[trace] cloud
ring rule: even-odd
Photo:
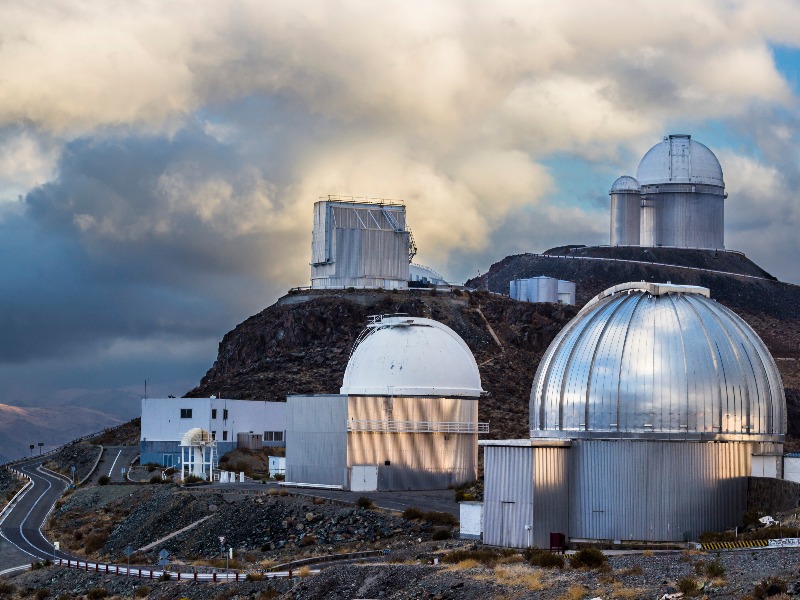
[[[772,45],[800,46],[800,6],[785,0],[743,3],[676,0],[667,7],[651,2],[464,2],[447,3],[319,1],[266,5],[258,0],[118,4],[89,0],[85,2],[14,3],[4,7],[0,32],[0,250],[8,265],[0,282],[0,367],[31,377],[84,356],[109,369],[93,376],[107,390],[124,379],[124,355],[140,365],[149,352],[164,356],[186,382],[179,364],[199,365],[199,348],[291,287],[308,283],[312,202],[327,193],[404,199],[423,261],[459,282],[506,255],[569,243],[603,243],[608,238],[607,190],[617,173],[632,172],[642,154],[668,132],[725,129],[726,150],[708,142],[721,157],[728,184],[728,246],[746,251],[776,273],[800,281],[800,271],[790,263],[799,248],[792,234],[799,224],[791,193],[799,185],[797,99],[772,59]]]

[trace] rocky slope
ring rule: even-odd
[[[282,401],[288,394],[337,393],[354,340],[365,326],[368,315],[398,313],[428,317],[443,321],[465,339],[479,363],[483,386],[490,394],[481,400],[479,419],[490,422],[492,438],[527,436],[529,391],[541,355],[560,329],[577,313],[577,307],[521,303],[496,294],[508,293],[510,279],[546,275],[577,282],[578,307],[609,286],[629,281],[666,281],[710,287],[713,298],[737,312],[754,327],[778,360],[786,386],[790,411],[789,430],[793,437],[800,437],[800,293],[800,286],[780,282],[739,253],[653,248],[600,248],[566,247],[549,251],[548,255],[512,255],[493,265],[483,277],[466,282],[479,292],[432,293],[427,291],[392,292],[374,291],[321,291],[292,294],[240,324],[223,338],[215,364],[189,396],[221,396]],[[665,267],[662,262],[678,263]]]
[[[320,292],[289,296],[242,323],[222,339],[216,363],[189,396],[217,395],[232,398],[247,398],[283,401],[288,394],[338,393],[353,343],[366,324],[368,315],[400,313],[436,319],[451,327],[467,342],[479,365],[484,389],[490,394],[480,401],[480,420],[490,422],[492,436],[527,436],[529,391],[539,359],[555,335],[577,312],[577,307],[522,303],[504,297],[486,293],[440,293],[425,291],[393,292],[371,291],[349,293]],[[491,330],[498,336],[501,346],[494,340]]]

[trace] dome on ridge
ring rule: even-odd
[[[384,316],[375,318],[363,333],[351,356],[344,375],[341,393],[354,395],[439,396],[479,397],[482,391],[479,371],[475,360],[468,346],[453,330],[439,322],[425,318],[401,316]]]
[[[724,187],[722,168],[715,154],[706,146],[692,139],[690,135],[670,135],[661,142],[652,147],[642,158],[638,168],[636,178],[641,185],[654,185],[676,183],[703,184]]]

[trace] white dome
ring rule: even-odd
[[[611,188],[610,193],[630,191],[640,191],[640,187],[639,183],[635,178],[626,175],[618,178],[613,184]]]
[[[671,135],[650,149],[644,156],[639,165],[636,177],[641,185],[651,185],[675,183],[687,183],[713,185],[724,187],[723,172],[720,164],[717,158],[711,150],[703,144],[691,139],[691,135]]]
[[[211,433],[200,428],[193,428],[184,433],[181,440],[181,446],[187,447],[201,446],[206,444],[210,444],[213,440]]]
[[[434,320],[416,317],[392,316],[388,317],[376,317],[367,327],[351,356],[345,373],[340,393],[356,395],[435,396],[455,396],[478,397],[482,391],[478,366],[466,343],[450,328]]]

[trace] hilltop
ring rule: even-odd
[[[487,396],[481,399],[479,420],[491,422],[491,438],[527,436],[530,387],[541,355],[558,332],[590,298],[613,285],[629,281],[666,281],[710,287],[713,298],[740,314],[758,332],[778,361],[787,391],[790,419],[790,434],[800,438],[800,373],[796,359],[800,358],[800,286],[780,282],[740,253],[658,248],[573,247],[555,248],[542,255],[526,254],[507,257],[495,264],[481,277],[466,282],[475,292],[348,290],[307,291],[290,294],[233,329],[221,341],[216,362],[189,396],[219,396],[283,401],[288,394],[338,393],[352,346],[370,315],[400,313],[440,320],[462,336],[476,357]],[[577,306],[523,303],[505,297],[510,279],[546,275],[577,282]]]

